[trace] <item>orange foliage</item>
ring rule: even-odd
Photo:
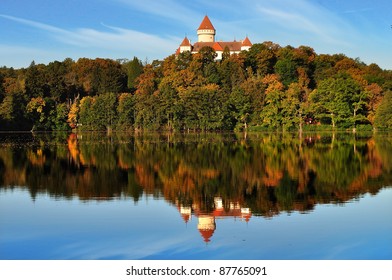
[[[278,75],[274,74],[268,74],[262,79],[263,84],[267,85],[267,88],[265,92],[268,94],[269,93],[276,91],[283,91],[284,87],[283,83],[279,80]]]
[[[44,154],[43,153],[42,149],[39,149],[35,152],[34,152],[30,150],[27,153],[27,157],[32,165],[41,166],[42,166],[45,164],[46,160],[46,158]]]
[[[262,179],[265,186],[270,187],[274,187],[278,186],[280,181],[283,177],[283,173],[281,170],[277,170],[272,168],[267,165],[265,169],[265,174]]]

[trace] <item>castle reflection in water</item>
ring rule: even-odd
[[[191,206],[185,206],[178,203],[177,207],[185,223],[187,223],[194,216],[196,217],[198,222],[197,227],[202,237],[206,243],[210,242],[213,235],[216,229],[216,219],[230,218],[234,218],[241,221],[248,222],[252,216],[251,209],[243,207],[237,202],[232,202],[228,203],[228,207],[224,207],[224,205],[221,197],[214,197],[214,211],[207,213],[201,210],[199,205],[196,203]]]
[[[384,187],[392,185],[392,135],[379,136],[375,135],[331,134],[302,136],[287,134],[251,134],[247,136],[231,134],[143,135],[108,135],[96,133],[87,133],[83,135],[70,134],[62,136],[47,134],[0,134],[0,188],[27,188],[33,200],[40,192],[55,198],[72,199],[76,197],[82,201],[92,200],[129,199],[137,202],[144,196],[154,197],[176,207],[186,223],[193,217],[197,219],[197,228],[205,242],[210,242],[217,227],[216,220],[226,218],[236,219],[247,223],[252,216],[272,217],[283,212],[312,212],[316,204],[343,203],[358,198],[367,193],[376,194]]]

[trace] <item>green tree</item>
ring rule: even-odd
[[[246,52],[246,58],[245,62],[247,67],[251,67],[253,73],[257,73],[263,76],[269,74],[273,74],[274,70],[274,66],[277,60],[277,52],[281,47],[278,45],[271,42],[265,42],[261,44],[253,44],[251,48]]]
[[[377,109],[375,117],[375,123],[376,128],[381,129],[392,129],[392,91],[387,91],[384,96],[380,105]]]
[[[314,91],[312,93],[310,97],[312,104],[312,110],[316,117],[322,120],[329,119],[334,129],[339,123],[346,127],[350,125],[354,128],[358,121],[362,121],[366,119],[365,103],[366,97],[366,93],[361,88],[356,81],[346,74],[335,78],[329,78],[321,82],[318,88]]]
[[[159,103],[158,104],[157,113],[160,124],[163,125],[166,129],[171,130],[178,129],[181,125],[180,121],[181,117],[182,110],[181,109],[182,107],[180,103],[180,99],[178,94],[175,89],[170,86],[171,85],[166,84],[161,86],[157,98]]]
[[[65,102],[68,97],[68,88],[65,82],[65,77],[67,73],[66,67],[63,63],[58,61],[50,62],[45,68],[46,75],[46,81],[49,92],[49,97],[53,99],[56,103]]]
[[[292,83],[298,81],[297,67],[299,66],[294,56],[295,54],[295,50],[294,48],[290,46],[286,46],[286,47],[279,49],[278,54],[277,52],[278,59],[274,67],[275,71],[275,72],[279,77],[283,84],[287,87]]]
[[[129,129],[134,126],[135,120],[135,96],[131,94],[127,93],[122,93],[119,97],[117,111],[118,109],[118,124],[119,128],[125,129]]]
[[[252,69],[248,68],[248,73],[247,78],[240,86],[244,93],[249,96],[251,103],[251,114],[249,122],[253,125],[261,125],[262,121],[261,117],[261,113],[264,107],[266,94],[265,93],[267,86],[263,81],[263,76],[257,74],[249,73]]]
[[[116,94],[112,93],[105,93],[99,95],[95,97],[94,101],[91,107],[91,111],[93,118],[93,128],[96,130],[108,130],[113,129],[114,125],[117,120],[117,115],[116,111],[117,105],[117,98]]]
[[[64,130],[69,130],[69,126],[67,125],[68,113],[67,105],[64,103],[60,103],[62,104],[58,104],[55,108],[55,115],[53,127],[52,126],[53,130],[61,130],[66,131]]]
[[[127,86],[133,93],[136,89],[137,84],[136,80],[143,72],[143,64],[141,60],[140,60],[136,57],[133,58],[133,59],[125,64],[125,67],[127,71]]]
[[[3,123],[0,130],[6,129],[9,130],[22,130],[31,129],[30,122],[26,117],[26,104],[27,104],[24,93],[19,92],[12,93],[8,93],[4,98],[0,104],[0,117],[3,121]]]
[[[135,129],[141,129],[158,130],[160,127],[160,121],[157,117],[158,105],[159,103],[156,95],[135,94]]]
[[[183,70],[188,68],[193,59],[193,56],[191,52],[189,51],[185,51],[187,52],[183,52],[178,55],[176,61],[177,65],[177,69],[179,70]]]
[[[94,122],[94,118],[92,108],[93,104],[96,100],[92,97],[88,96],[81,98],[79,109],[79,119],[78,123],[81,127],[82,130],[88,130],[92,129],[92,126]]]
[[[234,118],[235,122],[235,128],[239,129],[243,129],[247,130],[250,119],[252,112],[252,107],[251,100],[249,94],[244,91],[243,89],[239,88],[235,88],[231,93],[228,102],[228,107],[230,111],[230,115]]]
[[[303,104],[305,104],[301,102],[301,91],[300,86],[296,83],[292,83],[286,91],[282,99],[282,104],[281,102],[282,110],[282,126],[284,130],[290,130],[296,128],[302,129],[303,113]]]
[[[25,76],[25,87],[26,93],[29,98],[35,98],[40,97],[42,98],[48,96],[49,90],[46,80],[44,69],[44,65],[36,65],[34,61],[33,61],[27,69]]]
[[[219,83],[222,89],[226,94],[230,94],[234,87],[239,87],[243,83],[245,79],[245,75],[243,62],[240,57],[236,55],[232,55],[225,59],[220,62],[218,66],[219,78]]]
[[[106,93],[108,92],[117,93],[121,92],[125,90],[127,81],[126,80],[126,76],[122,69],[121,65],[117,62],[112,60],[107,59],[103,61],[101,59],[97,59],[98,79],[98,93]]]
[[[217,85],[213,84],[210,84],[205,86],[199,87],[188,88],[188,90],[181,95],[181,105],[184,111],[184,129],[202,130],[204,131],[209,130],[223,129],[225,110],[222,105],[223,103],[223,96]]]

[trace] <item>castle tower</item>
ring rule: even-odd
[[[206,15],[197,30],[198,40],[198,42],[215,42],[215,37],[216,31],[210,20],[207,15]]]
[[[207,215],[202,215],[198,217],[198,224],[197,226],[200,233],[206,243],[210,242],[210,240],[213,235],[216,228],[215,219],[216,218],[212,215],[205,214]]]
[[[249,39],[247,35],[246,37],[242,42],[241,51],[245,51],[243,50],[248,51],[252,46],[252,44]]]
[[[180,46],[180,53],[187,51],[191,51],[191,44],[188,38],[186,37],[185,37]]]

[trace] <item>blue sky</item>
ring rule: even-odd
[[[121,58],[132,59],[135,55],[142,60],[162,59],[175,52],[185,35],[194,42],[197,38],[196,31],[205,14],[209,16],[217,31],[216,39],[225,41],[240,40],[248,35],[253,44],[270,40],[283,46],[290,45],[296,47],[304,45],[314,48],[317,53],[343,53],[352,58],[359,58],[367,64],[376,63],[383,69],[392,69],[392,2],[388,0],[250,0],[194,0],[190,1],[170,0],[0,0],[0,66],[16,67],[28,67],[33,60],[37,63],[48,63],[55,60],[61,61],[68,57],[76,60],[81,57],[95,58],[99,57],[116,59]]]

